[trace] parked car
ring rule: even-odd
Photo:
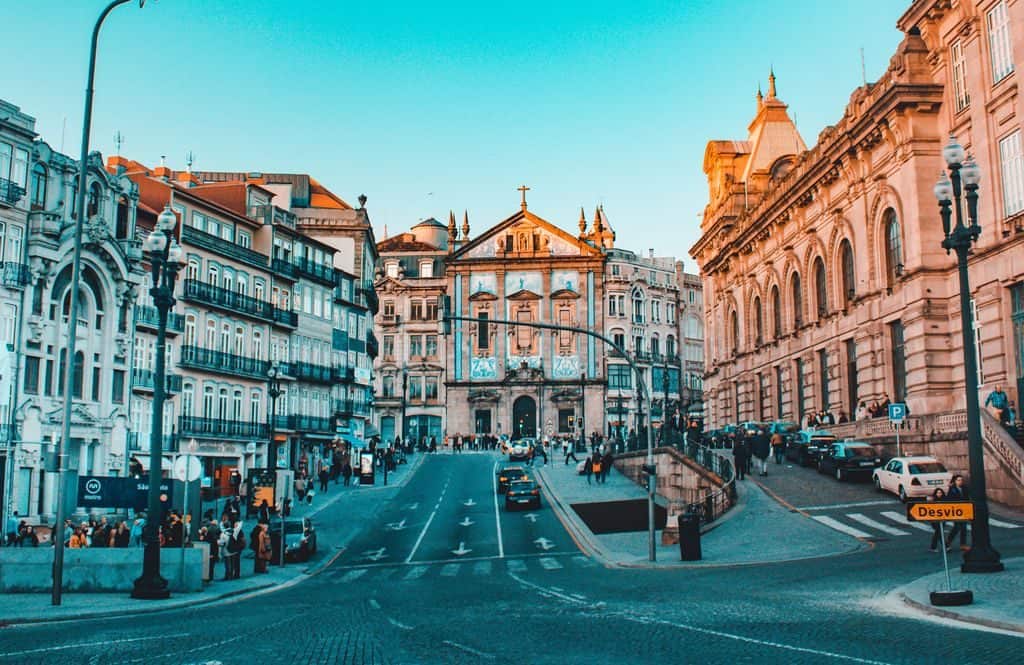
[[[509,446],[508,451],[509,459],[513,461],[529,459],[533,449],[536,444],[535,440],[531,438],[523,438],[512,441]]]
[[[895,493],[904,503],[910,498],[926,497],[932,494],[937,487],[948,488],[952,478],[952,473],[948,471],[940,461],[930,456],[908,456],[892,458],[888,463],[873,472],[873,480],[877,491],[886,491]]]
[[[524,505],[539,508],[541,504],[540,491],[539,485],[535,482],[531,480],[519,480],[511,483],[506,494],[505,501],[505,506],[506,510],[510,510],[516,507]]]
[[[317,535],[311,519],[307,517],[300,520],[284,520],[285,546],[285,560],[306,561],[317,551]],[[271,520],[268,532],[271,539],[272,549],[272,562],[279,562],[280,553],[281,520]]]
[[[785,452],[786,458],[803,466],[816,464],[823,451],[836,441],[836,437],[829,432],[824,430],[810,429],[797,432],[787,444]]]
[[[834,443],[822,453],[818,462],[818,472],[825,474],[833,474],[837,480],[842,481],[855,477],[869,478],[877,467],[881,465],[881,458],[873,446],[868,443],[843,441]]]
[[[794,436],[800,429],[799,425],[796,422],[776,420],[768,424],[768,433],[771,435],[778,433],[782,434],[784,438],[787,442],[794,437]]]
[[[529,477],[525,469],[520,466],[516,465],[514,466],[506,466],[498,470],[497,475],[497,492],[501,494],[505,493],[508,489],[511,482],[528,479]]]

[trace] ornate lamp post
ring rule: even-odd
[[[277,410],[276,409],[276,403],[282,392],[280,388],[280,373],[279,364],[276,360],[271,363],[270,369],[267,371],[268,387],[268,395],[270,399],[270,411],[268,419],[268,427],[269,437],[267,461],[267,468],[271,471],[276,473],[278,466],[278,447],[275,440],[275,430]]]
[[[980,227],[977,221],[978,186],[981,175],[979,167],[970,157],[966,161],[964,148],[951,135],[950,142],[942,151],[950,173],[943,173],[933,191],[938,199],[945,238],[942,242],[942,247],[956,252],[959,277],[961,321],[966,397],[970,481],[975,509],[971,532],[971,548],[965,553],[961,571],[966,572],[998,572],[1004,569],[999,553],[991,546],[981,429],[974,331],[971,319],[971,297],[967,260],[969,251],[980,235]],[[962,198],[966,200],[967,220],[963,218]],[[955,215],[955,226],[952,219]]]
[[[173,293],[182,258],[182,251],[173,234],[177,221],[175,214],[168,203],[157,219],[156,226],[143,245],[150,255],[152,278],[151,296],[158,313],[158,324],[155,351],[155,372],[153,398],[153,411],[150,437],[149,490],[146,523],[143,533],[144,549],[142,575],[135,580],[131,596],[140,599],[164,599],[170,596],[166,580],[160,575],[160,556],[159,527],[163,520],[160,488],[162,475],[163,411],[165,396],[165,381],[166,333],[168,314],[175,304]]]

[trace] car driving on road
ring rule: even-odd
[[[869,478],[874,470],[881,464],[881,458],[873,446],[862,442],[836,442],[823,451],[818,462],[818,472],[825,474],[833,474],[837,480],[842,481],[856,477]]]
[[[528,438],[522,438],[511,442],[508,449],[509,459],[513,461],[529,459],[535,444],[534,439]]]
[[[285,520],[284,524],[285,542],[285,560],[306,561],[317,551],[317,537],[315,529],[310,518],[304,518],[300,520]],[[277,562],[280,555],[280,546],[281,522],[273,519],[268,527],[273,549],[272,560]]]
[[[948,488],[953,475],[936,458],[929,456],[894,457],[887,463],[873,472],[873,480],[877,490],[895,493],[904,503],[910,498],[926,497],[932,494],[937,487]]]
[[[511,482],[522,480],[527,480],[529,477],[527,471],[520,466],[506,466],[498,470],[497,475],[497,492],[501,494],[507,491]]]
[[[531,480],[518,480],[510,483],[506,494],[505,503],[506,510],[510,510],[520,506],[540,508],[541,503],[539,484]]]
[[[836,437],[824,430],[801,430],[792,436],[786,447],[785,454],[786,458],[803,466],[816,464],[823,451],[836,441]]]

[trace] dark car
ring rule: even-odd
[[[785,452],[786,458],[803,466],[816,464],[823,451],[836,441],[836,437],[827,431],[813,429],[798,431],[788,443]]]
[[[317,534],[310,518],[304,518],[300,520],[284,520],[285,544],[285,560],[306,561],[317,551]],[[272,549],[272,563],[280,560],[281,520],[271,520],[269,527]]]
[[[528,480],[529,476],[525,469],[520,466],[507,466],[500,469],[497,473],[497,494],[507,493],[510,483],[519,480]]]
[[[510,483],[505,498],[505,507],[507,511],[519,506],[523,506],[539,508],[541,504],[540,493],[540,489],[537,483],[531,480],[518,480]]]
[[[875,468],[881,465],[881,458],[873,446],[862,442],[837,442],[830,445],[821,455],[818,462],[818,469],[821,474],[833,474],[837,480],[842,481],[859,476],[866,478],[871,476]]]

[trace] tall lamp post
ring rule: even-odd
[[[668,428],[669,420],[669,370],[667,357],[663,369],[662,382],[663,400],[662,409],[661,444],[669,444],[668,437],[669,432]]]
[[[268,419],[268,428],[269,438],[267,460],[267,465],[268,469],[276,474],[278,466],[278,447],[275,440],[275,430],[277,410],[276,403],[281,394],[280,383],[280,368],[279,364],[276,360],[271,363],[272,364],[267,372],[268,386],[268,395],[270,399],[270,411]]]
[[[580,373],[580,414],[578,420],[578,425],[580,429],[580,437],[585,451],[586,449],[585,413],[585,373]]]
[[[75,362],[79,300],[78,284],[81,278],[81,257],[87,176],[86,171],[90,138],[97,48],[100,29],[108,14],[114,9],[131,0],[114,0],[101,13],[94,26],[91,41],[83,119],[77,193],[74,204],[76,209],[69,312],[67,322],[66,361],[63,378],[64,393],[62,434],[57,453],[58,465],[57,503],[53,538],[54,546],[51,598],[52,605],[61,605],[62,596],[63,560],[64,552],[64,522],[65,518],[64,497],[66,481],[65,464],[70,436],[73,391],[72,384]],[[139,0],[139,7],[143,7],[145,0]]]
[[[999,553],[993,548],[990,540],[989,515],[983,454],[974,330],[971,319],[971,296],[967,261],[969,251],[980,235],[981,229],[977,221],[978,186],[981,178],[980,169],[971,157],[966,158],[964,149],[951,134],[949,143],[942,153],[948,167],[948,176],[944,172],[933,190],[938,200],[945,237],[941,247],[956,252],[959,279],[961,324],[966,394],[967,426],[970,481],[975,508],[970,549],[964,555],[961,571],[967,573],[999,572],[1004,569]],[[963,214],[962,198],[966,200],[966,221]]]
[[[403,445],[408,445],[408,435],[406,421],[407,393],[408,383],[408,367],[402,367],[402,379],[401,424],[401,436]]]
[[[166,333],[168,314],[175,304],[173,293],[182,258],[182,251],[173,234],[178,219],[168,203],[157,218],[156,226],[144,242],[144,249],[150,253],[152,280],[151,295],[158,314],[158,324],[155,351],[155,370],[150,441],[148,508],[143,534],[144,548],[142,575],[134,581],[131,597],[142,599],[163,599],[169,597],[167,582],[160,574],[160,555],[159,528],[162,521],[162,508],[160,487],[162,475],[163,409],[165,398],[165,381]]]

